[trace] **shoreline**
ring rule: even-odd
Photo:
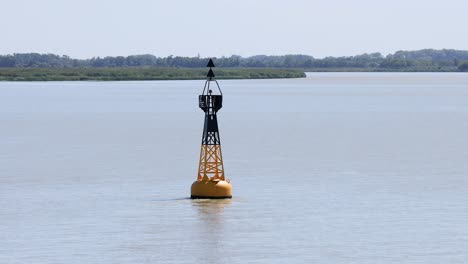
[[[206,68],[167,68],[145,67],[134,67],[120,68],[116,67],[114,68],[0,68],[0,81],[24,82],[35,81],[143,81],[166,80],[202,80],[206,79]],[[216,79],[266,79],[305,78],[306,76],[303,70],[297,69],[282,69],[260,68],[215,68]]]
[[[91,67],[89,68],[0,68],[0,82],[44,82],[67,81],[160,81],[183,80],[205,80],[206,68],[168,68],[146,67],[131,67],[97,68]],[[217,80],[240,80],[283,79],[306,78],[309,74],[320,73],[458,73],[462,74],[468,72],[454,71],[445,71],[441,70],[437,71],[429,70],[411,71],[394,69],[385,71],[353,68],[341,69],[337,68],[323,69],[310,69],[306,68],[296,69],[256,68],[216,68],[215,72]]]

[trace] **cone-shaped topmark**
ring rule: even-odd
[[[208,71],[207,77],[211,78],[215,77],[214,73],[210,67],[209,73]]]
[[[210,59],[207,65],[207,67],[215,67],[214,63],[213,63],[212,59]]]

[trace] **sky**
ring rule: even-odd
[[[245,56],[260,55],[306,54],[319,58],[327,56],[347,56],[375,52],[386,54],[401,50],[414,50],[426,48],[440,49],[444,48],[468,50],[468,23],[468,0],[259,0],[76,0],[0,0],[0,54],[32,52],[66,55],[76,58],[84,58],[140,54],[153,54],[157,56],[192,56],[213,57],[237,55]]]

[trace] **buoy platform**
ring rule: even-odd
[[[231,184],[227,181],[221,180],[209,180],[195,181],[191,187],[191,199],[227,199],[232,198],[232,188]]]

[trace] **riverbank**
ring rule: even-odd
[[[124,68],[0,68],[0,81],[119,81],[142,80],[185,80],[206,79],[207,68],[171,68],[149,67],[126,67]],[[262,79],[285,78],[301,78],[306,77],[304,71],[296,69],[237,68],[215,68],[216,79]]]

